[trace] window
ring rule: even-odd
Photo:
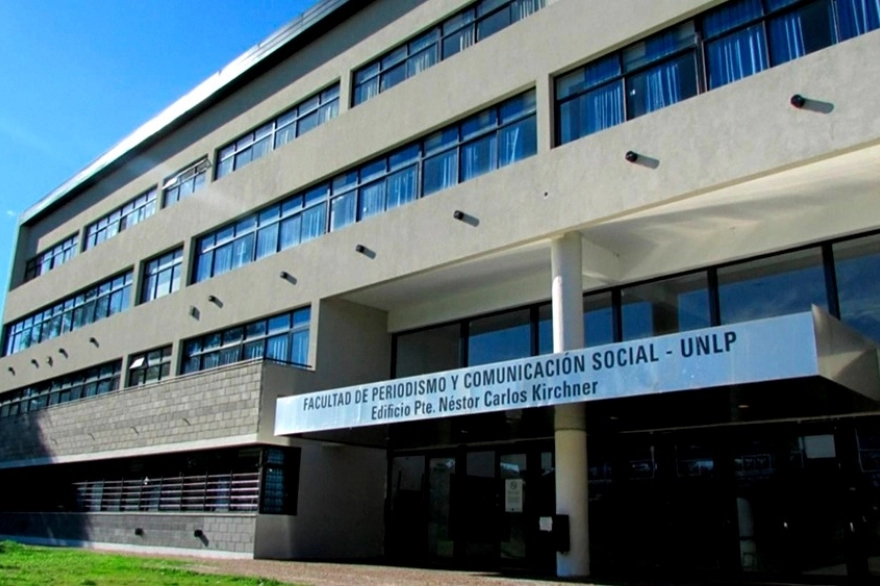
[[[717,88],[849,38],[880,28],[880,0],[736,0],[724,3],[692,20],[679,24],[558,78],[556,82],[556,100],[557,118],[556,141],[560,145],[689,98],[700,92]]]
[[[196,192],[203,188],[206,183],[209,164],[208,159],[204,158],[197,163],[179,172],[165,181],[163,185],[163,207],[167,207]]]
[[[262,470],[263,474],[261,486],[260,512],[264,514],[274,514],[295,515],[297,511],[297,502],[301,453],[299,448],[273,448],[264,448]]]
[[[269,152],[285,144],[336,117],[339,109],[339,83],[303,101],[279,116],[220,149],[217,159],[217,170],[216,175],[218,179],[260,158]]]
[[[689,21],[672,29],[660,33],[557,79],[556,84],[557,116],[557,141],[562,144],[613,126],[696,95],[698,90],[698,75],[695,31],[693,22]]]
[[[447,58],[532,14],[545,6],[546,0],[483,0],[467,7],[426,32],[394,48],[375,60],[357,70],[354,75],[353,105],[358,105],[431,67],[441,60]]]
[[[721,324],[728,324],[810,310],[811,305],[815,304],[827,310],[828,306],[824,269],[821,248],[811,248],[803,250],[730,265],[718,269],[718,289]]]
[[[833,245],[833,254],[841,320],[876,341],[880,342],[880,236],[875,235],[840,242]]]
[[[157,192],[155,188],[141,195],[90,225],[86,229],[85,249],[87,250],[99,244],[151,216],[156,212],[156,198]]]
[[[338,175],[329,181],[297,194],[204,236],[197,241],[193,282],[200,282],[307,241],[330,231],[337,230],[430,194],[534,155],[537,150],[535,91],[529,91],[415,142]]]
[[[0,395],[0,417],[7,417],[29,412],[114,391],[119,390],[121,364],[119,360],[41,382],[29,387]]]
[[[5,333],[4,355],[10,355],[84,326],[128,309],[130,301],[130,292],[132,281],[132,271],[123,274],[103,282],[83,292],[65,299],[48,308],[29,315],[6,326]]]
[[[468,365],[473,366],[514,359],[527,357],[532,355],[532,340],[531,313],[529,309],[511,311],[471,320],[468,324]]]
[[[310,308],[305,308],[212,333],[184,342],[182,374],[201,371],[246,360],[263,359],[300,366],[306,366],[308,359]]]
[[[135,386],[142,385],[167,379],[170,375],[171,357],[171,345],[159,349],[136,355],[131,356],[129,363],[128,386]]]
[[[171,252],[148,261],[144,265],[140,303],[143,303],[157,299],[176,291],[180,288],[182,264],[182,247]]]
[[[261,506],[262,483],[261,460],[267,460],[261,448],[244,448],[193,452],[103,461],[99,463],[79,463],[55,468],[53,480],[61,485],[73,497],[60,503],[33,502],[27,510],[191,512],[230,514],[257,512]],[[285,463],[297,461],[297,475],[290,474],[289,490],[283,492],[284,502],[296,499],[299,453],[297,448],[265,448],[284,452]],[[19,484],[23,492],[45,484],[47,477],[39,472],[27,473]],[[21,495],[27,503],[29,496]]]
[[[76,253],[78,241],[78,234],[75,234],[39,254],[26,262],[25,281],[29,281],[54,269],[70,260]]]
[[[707,275],[704,271],[688,275],[657,281],[621,289],[622,340],[630,340],[708,327],[711,323]]]

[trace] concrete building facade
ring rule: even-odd
[[[271,558],[381,558],[397,562],[533,569],[570,576],[643,570],[804,576],[880,574],[880,383],[875,342],[880,341],[880,106],[880,4],[875,0],[585,1],[577,0],[324,0],[177,101],[21,216],[4,315],[0,383],[0,474],[3,490],[0,536],[37,542]],[[465,379],[472,395],[431,395],[425,388]]]

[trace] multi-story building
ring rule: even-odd
[[[175,103],[21,215],[4,315],[0,386],[0,536],[38,542],[278,558],[383,557],[393,561],[534,568],[567,575],[647,569],[800,575],[880,573],[880,387],[875,344],[880,337],[880,6],[878,0],[616,0],[324,0]]]

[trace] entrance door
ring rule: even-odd
[[[515,452],[504,449],[459,450],[452,451],[392,456],[390,464],[387,550],[390,558],[405,562],[430,561],[485,568],[510,567],[552,570],[555,556],[550,535],[539,531],[539,517],[553,515],[555,507],[555,478],[552,450],[538,444]]]
[[[743,571],[788,575],[847,575],[852,528],[848,521],[848,503],[853,497],[845,488],[841,436],[829,427],[797,428],[779,426],[751,432],[737,441],[734,451],[736,502],[740,563]]]
[[[680,433],[636,434],[593,439],[588,457],[590,478],[589,489],[592,564],[597,570],[612,573],[637,573],[663,571],[684,572],[700,569],[715,570],[722,566],[722,554],[730,530],[722,479],[721,447],[717,439],[708,434],[690,435]]]
[[[488,451],[468,452],[465,457],[465,469],[458,482],[455,491],[453,518],[456,526],[455,534],[466,564],[474,566],[493,566],[497,564],[499,542],[500,498],[496,476],[496,451]]]
[[[427,531],[428,555],[432,558],[451,558],[455,553],[452,524],[452,505],[455,487],[455,474],[457,458],[452,456],[443,456],[428,458]]]
[[[389,556],[394,559],[404,561],[423,560],[427,545],[426,539],[425,488],[425,456],[397,456],[392,459],[389,486],[390,509],[389,514],[387,547]]]
[[[539,518],[553,515],[555,511],[555,472],[552,451],[528,451],[499,454],[499,469],[502,512],[499,536],[500,563],[502,567],[527,568],[551,571],[555,566],[555,552],[550,535],[539,531]]]

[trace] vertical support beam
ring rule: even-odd
[[[539,154],[549,152],[552,148],[555,135],[555,125],[554,86],[553,78],[548,76],[544,80],[539,79],[536,88],[537,132],[538,140],[537,149]]]
[[[584,403],[555,406],[556,500],[556,513],[568,515],[570,526],[570,550],[566,553],[557,553],[557,575],[561,577],[579,577],[588,576],[590,572],[589,532],[588,523],[588,483],[586,420]],[[553,331],[554,353],[581,348],[584,343],[582,288],[582,268],[581,235],[575,231],[553,239],[551,246]]]

